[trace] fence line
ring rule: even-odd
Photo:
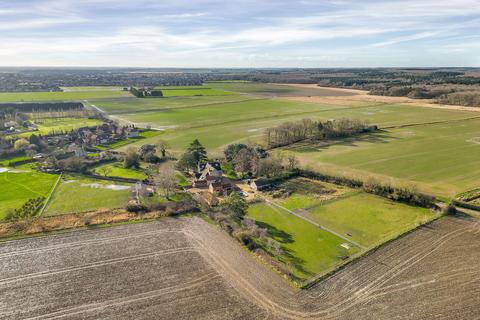
[[[45,203],[40,211],[39,216],[41,216],[44,212],[47,206],[50,201],[50,200],[58,185],[61,179],[63,174],[60,174],[48,197],[45,202]]]

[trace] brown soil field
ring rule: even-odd
[[[421,107],[425,107],[454,110],[471,111],[480,112],[480,108],[455,105],[436,104],[434,99],[413,99],[406,97],[397,97],[370,95],[364,90],[349,89],[325,87],[320,87],[314,84],[287,84],[290,86],[307,89],[313,89],[317,88],[319,90],[319,94],[313,94],[310,96],[293,96],[295,95],[281,97],[281,99],[311,103],[322,103],[349,106],[359,106],[366,103],[370,104],[375,103],[382,104],[386,103],[393,104],[404,104],[413,105]]]
[[[306,319],[480,319],[480,286],[480,220],[464,217],[444,217],[376,250],[308,289],[294,289],[259,258],[241,247],[220,229],[195,217],[191,218],[165,218],[158,221],[107,228],[85,230],[0,243],[0,319]]]

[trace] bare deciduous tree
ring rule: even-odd
[[[173,195],[177,186],[177,179],[176,174],[174,168],[172,164],[165,164],[159,169],[158,173],[153,178],[154,183],[163,196],[169,199],[170,196]]]

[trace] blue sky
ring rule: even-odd
[[[358,1],[342,0],[312,1],[254,0],[221,1],[217,0],[138,0],[134,1],[114,0],[0,0],[0,66],[121,66],[144,67],[337,67],[440,66],[480,66],[480,0],[419,0],[389,1],[367,0]]]

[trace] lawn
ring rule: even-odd
[[[128,92],[109,90],[99,91],[101,90],[94,90],[90,91],[80,91],[58,92],[14,92],[0,93],[0,103],[7,102],[21,102],[44,101],[65,101],[72,100],[77,101],[82,100],[99,99],[130,96],[132,95]]]
[[[95,168],[94,171],[97,175],[105,175],[102,171],[103,168],[109,168],[107,169],[111,171],[106,175],[108,176],[119,177],[133,179],[143,180],[147,178],[146,174],[141,170],[139,169],[134,169],[124,168],[121,163],[116,163],[112,164],[105,164]]]
[[[9,209],[15,209],[20,207],[28,200],[32,198],[44,197],[47,198],[53,186],[58,178],[58,175],[54,175],[41,173],[35,171],[31,171],[25,168],[16,168],[9,172],[0,173],[0,220],[2,220]]]
[[[423,208],[415,207],[385,199],[374,195],[363,193],[356,193],[349,196],[341,197],[337,199],[315,207],[308,210],[309,216],[318,223],[338,233],[351,238],[356,242],[366,247],[385,241],[414,227],[431,219],[437,215],[430,210]]]
[[[104,208],[121,208],[125,206],[130,196],[129,185],[117,182],[92,179],[79,176],[74,175],[70,176],[64,176],[55,191],[44,213],[46,215],[54,215],[79,212],[82,212]]]
[[[330,268],[342,262],[341,258],[356,253],[358,250],[355,246],[348,250],[340,246],[345,240],[318,228],[309,223],[294,216],[281,209],[263,203],[252,205],[248,210],[248,216],[256,220],[259,225],[268,229],[269,236],[281,243],[286,254],[278,259],[291,271],[294,276],[300,280],[305,280]]]

